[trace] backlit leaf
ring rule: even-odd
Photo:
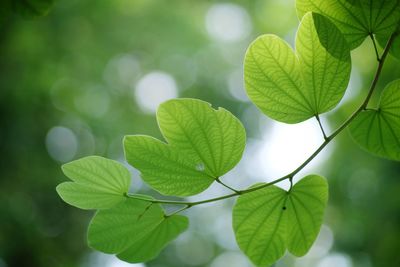
[[[352,49],[358,47],[368,35],[373,34],[387,36],[394,32],[400,19],[400,0],[296,0],[296,5],[299,17],[303,17],[309,11],[317,12],[330,18],[344,34],[347,41]]]
[[[350,125],[350,132],[356,143],[369,152],[382,157],[394,160],[400,160],[400,80],[396,80],[387,86],[382,93],[380,103],[377,109],[364,111],[359,114]]]
[[[174,99],[161,104],[157,112],[157,118],[162,133],[168,143],[164,143],[151,137],[138,135],[125,137],[124,142],[125,155],[128,162],[141,172],[143,180],[161,193],[166,195],[185,196],[197,194],[205,190],[214,180],[227,172],[237,164],[243,153],[246,138],[244,128],[238,119],[229,112],[221,108],[215,110],[206,102],[193,99]]]
[[[325,179],[316,175],[309,175],[301,180],[288,192],[276,186],[269,186],[240,196],[233,210],[233,226],[237,242],[242,251],[258,266],[269,266],[282,257],[287,249],[293,254],[297,256],[301,256],[307,253],[319,233],[328,196],[328,186]]]
[[[128,199],[128,200],[110,209],[98,211],[93,218],[89,226],[88,235],[88,240],[89,246],[104,253],[115,254],[121,259],[128,262],[141,262],[150,260],[158,255],[163,248],[180,234],[188,228],[188,220],[185,216],[176,215],[165,217],[160,205],[137,199]]]
[[[84,209],[102,209],[109,208],[117,204],[126,200],[125,194],[127,193],[130,185],[131,177],[129,171],[121,164],[115,161],[96,156],[89,156],[63,165],[62,169],[65,175],[75,182],[65,182],[57,186],[56,190],[62,199],[69,204]]]
[[[297,123],[319,114],[329,111],[337,105],[343,96],[349,80],[351,67],[350,51],[342,35],[335,25],[326,18],[316,13],[309,13],[304,16],[298,31],[296,42],[296,55],[292,50],[289,45],[278,37],[273,35],[264,35],[259,37],[250,45],[245,58],[245,82],[247,94],[260,110],[272,118],[279,121],[289,123]]]

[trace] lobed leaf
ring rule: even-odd
[[[400,80],[396,80],[387,85],[382,94],[378,109],[372,110],[367,110],[360,113],[350,125],[349,129],[352,136],[356,143],[369,152],[376,155],[393,160],[400,160]]]
[[[307,253],[318,235],[322,222],[324,212],[328,197],[328,186],[325,179],[316,175],[309,175],[304,178],[294,185],[289,192],[273,185],[240,196],[235,205],[233,211],[233,226],[237,242],[242,251],[248,256],[255,265],[260,266],[268,266],[272,264],[282,257],[287,249],[293,254],[297,256],[301,256]]]
[[[297,13],[301,19],[308,11],[317,12],[331,19],[341,31],[344,35],[351,49],[358,47],[363,42],[365,38],[371,34],[386,36],[388,36],[395,31],[400,18],[400,0],[296,0]]]
[[[185,216],[174,215],[169,217],[165,217],[160,205],[137,199],[130,199],[110,209],[98,211],[91,221],[88,231],[88,240],[89,246],[104,253],[115,254],[122,260],[130,262],[140,262],[147,261],[157,256],[160,251],[172,240],[187,228],[188,224],[188,220]]]
[[[205,190],[214,180],[227,172],[237,164],[243,153],[246,137],[244,128],[238,119],[225,109],[214,110],[208,102],[192,99],[174,99],[161,104],[157,112],[157,119],[162,133],[168,144],[162,142],[151,137],[137,135],[125,137],[124,142],[125,155],[128,162],[141,172],[143,180],[164,195],[187,196],[196,194]]]
[[[246,91],[249,97],[263,113],[276,120],[287,123],[297,123],[319,114],[329,111],[337,105],[343,96],[349,80],[351,68],[350,50],[345,40],[340,32],[330,20],[316,13],[308,13],[303,18],[298,31],[296,41],[296,55],[286,42],[274,35],[263,35],[256,39],[250,46],[246,54],[244,66]]]
[[[203,191],[210,186],[214,179],[211,175],[208,170],[199,167],[200,162],[185,155],[175,148],[152,137],[148,136],[133,135],[124,137],[124,144],[126,159],[131,165],[140,170],[143,180],[153,188],[164,194],[169,195],[184,196],[197,194]]]
[[[57,186],[56,190],[62,199],[69,204],[82,209],[106,209],[126,200],[125,195],[129,189],[131,178],[129,171],[121,164],[115,161],[96,156],[89,156],[63,165],[62,169],[65,175],[75,182],[64,182]]]

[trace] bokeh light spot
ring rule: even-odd
[[[74,132],[66,127],[58,126],[51,128],[47,134],[45,142],[47,150],[50,156],[55,160],[61,162],[66,162],[72,160],[76,154],[78,147],[78,143],[77,138]]]
[[[205,20],[206,20],[206,27],[207,31],[212,38],[218,41],[227,42],[233,42],[240,41],[247,37],[250,32],[252,27],[250,18],[246,10],[242,7],[238,5],[234,4],[226,3],[221,4],[215,4],[211,6],[207,12]]]
[[[159,105],[163,102],[170,99],[178,97],[178,91],[176,83],[173,77],[167,73],[158,71],[154,71],[146,75],[139,80],[134,88],[134,93],[135,99],[137,103],[143,112],[150,113],[155,113]]]
[[[347,255],[339,253],[333,253],[329,255],[320,260],[317,266],[318,267],[352,267],[353,265],[351,259]]]

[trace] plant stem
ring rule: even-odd
[[[218,178],[215,179],[216,181],[217,182],[223,186],[236,193],[237,193],[241,192],[231,187],[224,183]]]
[[[381,60],[377,47],[376,41],[374,36],[371,32],[369,35],[372,41],[374,48],[376,56],[377,61],[380,62]]]
[[[321,122],[318,114],[316,114],[315,117],[318,122],[320,128],[322,132],[323,136],[326,141],[327,137],[327,136],[325,132]]]
[[[381,58],[377,57],[379,63],[372,82],[370,86],[369,91],[365,99],[358,109],[330,135],[326,136],[321,124],[321,128],[324,134],[325,140],[303,163],[290,173],[269,183],[265,183],[261,185],[243,190],[236,190],[225,185],[218,179],[215,180],[235,192],[233,193],[214,198],[192,202],[180,201],[158,200],[159,199],[151,200],[138,196],[126,194],[127,197],[154,203],[164,204],[185,205],[187,206],[172,213],[174,214],[200,204],[213,202],[245,194],[262,189],[288,179],[292,180],[295,175],[299,172],[313,160],[329,143],[353,121],[359,113],[365,110],[375,89],[381,74],[384,63],[395,38],[400,33],[393,33],[388,41]],[[373,40],[375,47],[376,45],[374,39]],[[317,117],[318,123],[320,119]]]

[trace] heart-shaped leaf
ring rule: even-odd
[[[373,34],[385,36],[388,36],[394,32],[400,19],[400,0],[311,0],[296,0],[296,5],[299,17],[303,17],[309,11],[317,12],[331,19],[343,33],[351,49],[358,47],[368,35]]]
[[[161,104],[157,112],[157,117],[160,128],[168,144],[162,142],[151,137],[137,135],[125,137],[124,142],[125,155],[128,162],[141,172],[143,180],[161,193],[166,195],[185,196],[197,194],[205,190],[214,180],[227,172],[235,166],[242,156],[245,145],[245,131],[240,121],[229,112],[221,108],[214,110],[208,103],[193,99],[174,99]]]
[[[311,117],[328,111],[335,107],[344,95],[350,77],[351,65],[350,52],[345,40],[340,32],[330,20],[316,13],[308,13],[303,18],[296,39],[296,55],[292,50],[289,45],[278,37],[273,35],[263,35],[256,39],[250,46],[246,54],[244,66],[246,91],[250,98],[263,113],[276,120],[288,123],[296,123],[306,120]]]
[[[351,124],[349,128],[352,136],[356,143],[369,152],[382,157],[394,160],[400,160],[400,80],[396,80],[389,84],[384,90],[382,94],[379,106],[376,110],[367,110],[360,113]]]
[[[91,221],[88,231],[88,242],[90,247],[103,252],[111,254],[116,254],[121,259],[130,262],[138,262],[147,261],[155,257],[169,242],[175,238],[187,228],[188,224],[188,220],[185,216],[175,215],[166,217],[160,206],[160,205],[137,199],[128,199],[128,200],[110,209],[98,211]]]
[[[115,161],[96,156],[89,156],[63,165],[62,169],[65,175],[75,182],[64,182],[57,186],[56,190],[62,199],[69,204],[82,209],[106,209],[126,200],[125,194],[127,193],[130,185],[131,177],[129,171],[121,164]]]
[[[258,266],[269,266],[275,262],[284,255],[286,248],[292,253],[297,256],[301,256],[307,253],[318,235],[322,222],[324,212],[328,197],[328,186],[325,179],[316,175],[309,175],[304,178],[294,185],[289,192],[273,185],[240,196],[235,205],[233,211],[233,226],[237,242],[242,251]]]

